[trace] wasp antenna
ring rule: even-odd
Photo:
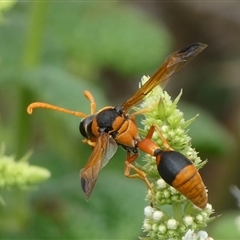
[[[95,99],[94,98],[92,94],[87,90],[84,91],[84,96],[90,101],[91,111],[91,115],[95,113],[96,107]]]
[[[45,108],[57,111],[63,112],[65,113],[74,115],[80,117],[86,118],[88,115],[84,113],[70,110],[53,105],[47,103],[41,102],[33,102],[35,103],[31,103],[27,108],[27,110],[28,114],[32,114],[33,110],[33,109],[38,108]]]

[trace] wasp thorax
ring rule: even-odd
[[[96,119],[98,127],[102,129],[105,129],[105,133],[106,132],[113,130],[113,124],[119,116],[119,115],[115,108],[111,107],[113,108],[108,108],[101,111],[97,114]]]

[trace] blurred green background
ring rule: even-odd
[[[25,2],[17,1],[15,4],[2,12],[0,26],[0,143],[6,144],[6,154],[20,158],[31,149],[34,151],[29,163],[47,168],[51,171],[51,178],[34,189],[23,191],[15,188],[10,191],[1,190],[0,194],[6,202],[6,206],[0,206],[0,239],[7,239],[137,239],[141,232],[146,187],[141,181],[126,179],[123,175],[125,152],[120,148],[107,167],[102,170],[96,187],[88,203],[80,188],[79,171],[86,162],[92,150],[84,144],[78,130],[80,119],[73,116],[46,110],[36,110],[31,117],[26,112],[27,105],[33,101],[42,101],[89,114],[90,110],[89,102],[83,97],[83,92],[86,88],[93,93],[99,109],[107,105],[119,105],[133,94],[142,75],[151,75],[170,53],[191,43],[200,41],[209,44],[208,48],[183,70],[174,76],[166,88],[172,96],[176,97],[182,87],[184,91],[180,107],[188,118],[200,113],[199,117],[192,125],[189,133],[193,140],[193,145],[200,153],[202,159],[208,159],[208,163],[200,172],[209,191],[209,201],[216,210],[216,215],[222,214],[221,218],[209,225],[208,233],[216,239],[234,239],[239,238],[240,232],[234,222],[240,211],[237,207],[236,201],[229,191],[231,185],[240,186],[239,170],[240,102],[239,62],[240,58],[240,4],[231,2],[209,3],[199,2],[117,2],[93,2],[81,1],[69,2],[39,1]]]

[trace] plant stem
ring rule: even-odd
[[[47,5],[50,3],[43,1],[45,2],[39,2],[37,1],[33,3],[33,9],[30,16],[30,23],[28,35],[26,41],[26,47],[25,52],[23,58],[23,64],[25,68],[31,68],[35,67],[39,64],[41,51],[41,45],[45,24],[45,18],[47,10]]]
[[[42,1],[39,2],[37,1],[33,3],[29,21],[30,23],[26,39],[26,44],[25,49],[22,60],[22,68],[24,73],[32,69],[38,65],[40,61],[42,37],[43,35],[45,24],[45,18],[47,10],[48,2],[46,1],[42,2]],[[25,116],[27,116],[25,110],[30,101],[30,92],[27,87],[22,86],[19,93],[18,111],[16,121],[17,121],[16,136],[16,153],[17,157],[21,157],[27,150],[27,140],[29,139],[25,133],[31,131],[25,131],[30,124],[30,120]]]
[[[175,203],[172,205],[174,213],[174,217],[177,221],[181,221],[182,219],[182,205],[180,204]]]

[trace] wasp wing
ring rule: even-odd
[[[196,43],[191,45],[173,53],[166,59],[163,65],[159,68],[157,72],[153,74],[150,78],[132,97],[122,104],[122,107],[125,112],[129,111],[134,105],[136,105],[141,102],[142,99],[156,87],[156,86],[161,85],[167,81],[172,75],[173,74],[179,70],[194,58],[200,53],[207,47],[207,45],[202,43]]]
[[[117,144],[113,138],[109,135],[106,133],[102,133],[98,138],[95,146],[84,168],[80,171],[81,185],[83,190],[86,195],[86,196],[88,200],[90,196],[97,180],[100,171],[109,161],[115,153],[117,149]]]

